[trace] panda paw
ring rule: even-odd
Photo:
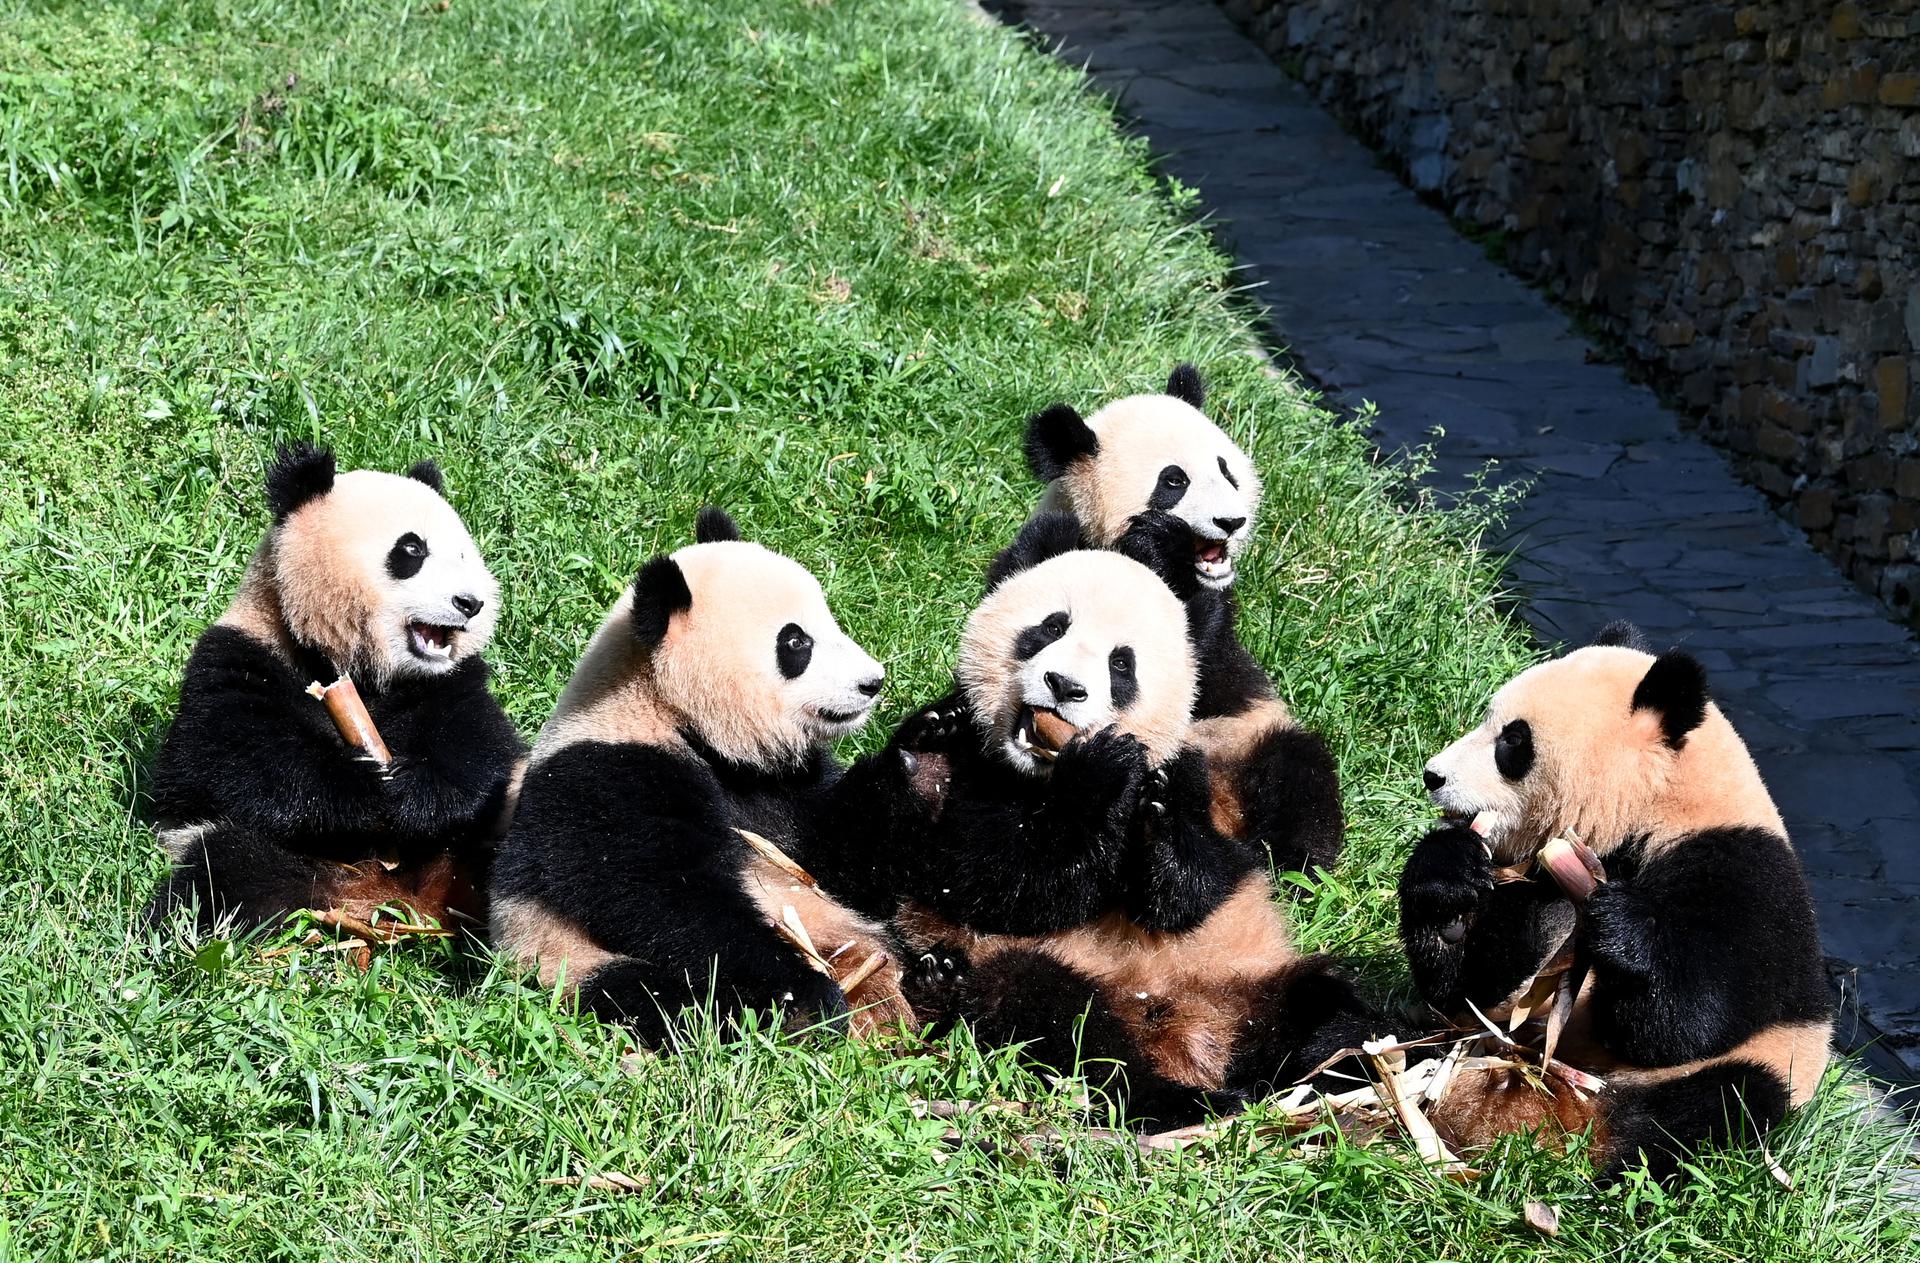
[[[964,705],[956,696],[950,696],[919,710],[902,721],[888,743],[898,754],[906,771],[913,772],[915,761],[912,756],[918,753],[945,749],[966,727],[966,713]]]
[[[1126,529],[1114,545],[1114,550],[1144,565],[1162,579],[1182,601],[1198,592],[1199,586],[1194,560],[1193,530],[1182,520],[1162,510],[1148,510],[1129,519]]]
[[[1482,895],[1494,887],[1493,864],[1481,837],[1464,825],[1446,825],[1429,832],[1414,848],[1401,875],[1398,886],[1403,923],[1413,919],[1434,924],[1446,941],[1457,942],[1464,934],[1465,923],[1477,906]]]
[[[964,951],[949,942],[941,941],[934,944],[902,975],[901,991],[919,1022],[939,1028],[956,1020],[959,1015],[961,990],[970,971],[970,963]]]
[[[1109,814],[1123,823],[1132,818],[1148,774],[1147,751],[1137,738],[1111,725],[1095,733],[1074,738],[1061,751],[1054,764],[1052,779],[1056,800],[1076,811]]]
[[[1653,946],[1656,928],[1655,909],[1626,883],[1612,882],[1600,884],[1586,905],[1581,923],[1582,945],[1598,967],[1620,973],[1646,977],[1654,971]]]

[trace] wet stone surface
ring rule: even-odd
[[[1530,598],[1525,614],[1543,641],[1581,643],[1612,617],[1632,617],[1658,645],[1685,645],[1714,673],[1716,696],[1751,745],[1806,863],[1844,1012],[1841,1035],[1850,1048],[1881,1034],[1867,1060],[1890,1076],[1920,1067],[1920,718],[1920,646],[1731,473],[1719,452],[1683,432],[1655,395],[1599,361],[1565,316],[1461,237],[1338,126],[1209,0],[1059,0],[990,5],[1005,20],[1025,22],[1110,92],[1174,177],[1197,188],[1272,315],[1273,337],[1337,406],[1378,405],[1376,441],[1388,453],[1435,441],[1437,484],[1444,490],[1492,464],[1492,482],[1527,478],[1533,488],[1495,545],[1515,549],[1514,580]]]

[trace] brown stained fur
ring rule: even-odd
[[[1186,740],[1196,685],[1196,670],[1182,606],[1160,579],[1142,565],[1113,552],[1075,552],[1051,559],[1009,578],[986,597],[969,617],[963,632],[957,675],[975,715],[988,719],[997,735],[1011,732],[1020,700],[1017,679],[1020,666],[1012,651],[1021,631],[1063,608],[1077,621],[1084,619],[1102,627],[1129,629],[1128,641],[1135,650],[1140,698],[1116,719],[1117,727],[1139,739],[1155,764],[1174,758]]]
[[[1245,828],[1243,805],[1236,787],[1239,770],[1256,744],[1273,732],[1295,725],[1286,704],[1276,697],[1259,700],[1240,713],[1195,721],[1189,732],[1189,742],[1205,752],[1210,770],[1211,795],[1210,814],[1215,829],[1227,837],[1242,837]]]
[[[915,1017],[901,990],[903,970],[892,951],[884,928],[840,905],[818,889],[806,885],[765,858],[756,858],[742,871],[742,886],[771,926],[785,924],[785,908],[792,907],[818,953],[832,966],[835,978],[842,977],[873,956],[882,956],[883,964],[846,996],[850,1007],[865,1010],[863,1026],[900,1024],[911,1028]]]
[[[597,945],[583,929],[534,899],[495,898],[489,931],[495,947],[512,957],[524,970],[536,972],[542,987],[555,987],[563,976],[570,991],[599,968],[617,959],[616,955]]]
[[[316,900],[320,910],[339,910],[364,921],[382,905],[409,908],[416,920],[426,920],[445,928],[486,923],[487,903],[469,869],[450,855],[440,854],[426,861],[389,869],[377,859],[340,867],[339,876]]]
[[[1248,505],[1248,517],[1256,516],[1261,490],[1256,469],[1235,443],[1200,411],[1167,395],[1136,395],[1114,401],[1085,420],[1100,442],[1095,459],[1077,461],[1056,481],[1065,504],[1100,547],[1110,546],[1124,533],[1129,520],[1147,507],[1162,468],[1171,463],[1194,465],[1200,452],[1209,466],[1213,457],[1225,457]],[[1194,476],[1212,476],[1212,469],[1194,469]]]
[[[1561,1149],[1569,1135],[1580,1132],[1597,1118],[1598,1098],[1579,1094],[1561,1079],[1537,1077],[1512,1068],[1463,1066],[1456,1069],[1441,1100],[1421,1107],[1443,1141],[1455,1152],[1470,1152],[1488,1148],[1506,1135],[1533,1131],[1542,1143]]]
[[[1148,931],[1117,912],[1075,929],[1041,936],[983,935],[950,922],[921,905],[907,905],[895,922],[907,947],[916,953],[944,943],[959,947],[976,966],[1011,950],[1041,951],[1093,979],[1103,988],[1107,1004],[1130,1026],[1155,1069],[1169,1079],[1195,1087],[1220,1088],[1234,1042],[1247,1019],[1252,994],[1265,979],[1300,962],[1265,874],[1252,875],[1198,927],[1180,934]]]

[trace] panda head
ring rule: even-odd
[[[743,539],[726,513],[709,507],[699,514],[695,544],[650,561],[639,572],[630,590],[629,631],[642,650],[653,698],[678,724],[728,761],[767,769],[802,762],[811,750],[862,727],[879,697],[884,669],[840,629],[815,578],[797,562]]]
[[[265,481],[274,520],[270,542],[271,576],[282,619],[295,640],[329,657],[339,670],[359,673],[374,681],[442,675],[481,651],[493,632],[499,606],[499,588],[458,514],[443,497],[440,473],[432,461],[418,462],[405,477],[367,469],[337,474],[332,452],[303,442],[281,447]]]
[[[1251,535],[1262,491],[1257,473],[1247,454],[1201,411],[1205,398],[1202,380],[1192,365],[1182,364],[1173,371],[1165,393],[1123,397],[1084,419],[1069,404],[1056,404],[1030,418],[1025,445],[1029,464],[1037,477],[1054,485],[1060,506],[1073,513],[1097,546],[1108,547],[1121,537],[1133,516],[1152,508],[1178,516],[1192,534],[1194,570],[1203,586],[1228,588],[1236,577],[1236,559]]]
[[[1037,558],[1012,574],[996,565],[993,587],[966,620],[956,675],[988,748],[1020,772],[1044,775],[1061,743],[1056,733],[1071,730],[1090,734],[1111,724],[1139,739],[1155,764],[1171,758],[1185,742],[1196,688],[1196,671],[1183,608],[1164,583],[1142,564],[1115,553],[1070,548],[1078,528],[1062,515],[1043,515],[1027,525],[1011,554],[1063,520],[1068,529],[1055,534],[1068,549]]]
[[[1602,630],[1594,644],[1524,671],[1496,692],[1484,721],[1425,764],[1424,781],[1430,797],[1448,819],[1474,821],[1498,859],[1510,863],[1526,858],[1553,836],[1573,836],[1603,854],[1631,837],[1659,841],[1706,828],[1749,824],[1784,831],[1745,746],[1710,698],[1704,670],[1694,658],[1678,649],[1656,656],[1631,624],[1615,623]]]

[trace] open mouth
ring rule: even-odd
[[[1196,533],[1193,537],[1196,570],[1203,580],[1214,583],[1224,583],[1232,578],[1234,568],[1226,539],[1207,538]]]
[[[422,622],[409,622],[408,627],[409,648],[415,656],[428,661],[437,662],[450,661],[453,653],[452,642],[454,635],[465,628],[456,626],[431,624]]]
[[[814,707],[814,713],[817,719],[830,726],[838,726],[850,723],[859,718],[866,713],[864,709],[843,711],[825,707]]]
[[[1055,759],[1062,748],[1078,734],[1079,729],[1054,710],[1023,705],[1018,715],[1013,733],[1013,744],[1020,750],[1038,759],[1049,762]]]

